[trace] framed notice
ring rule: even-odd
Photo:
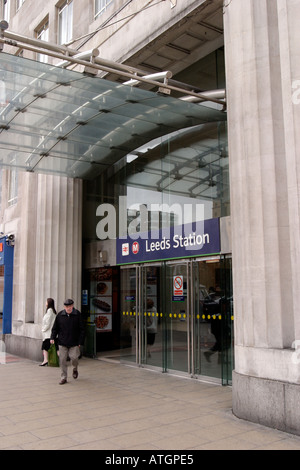
[[[184,301],[184,293],[183,291],[184,287],[184,283],[183,276],[181,275],[176,275],[174,276],[173,277],[173,292],[172,301]]]
[[[112,295],[112,268],[98,268],[91,271],[90,286],[91,291],[90,302],[90,312],[96,326],[96,332],[112,332],[112,313],[113,309],[112,302],[113,302]]]

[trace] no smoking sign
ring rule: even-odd
[[[179,275],[177,275],[173,277],[173,295],[176,296],[183,296],[183,276]]]

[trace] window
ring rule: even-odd
[[[16,0],[16,10],[18,11],[25,1],[26,0]]]
[[[3,3],[3,19],[9,22],[10,16],[10,0],[4,0]]]
[[[109,6],[110,5],[112,4],[113,0],[95,0],[95,17],[96,17],[105,12]]]
[[[73,4],[72,0],[66,0],[59,9],[59,43],[61,44],[65,44],[71,40],[73,31],[72,32],[73,26]]]
[[[36,32],[36,35],[37,39],[45,41],[48,41],[49,39],[49,25],[47,20]],[[44,54],[38,54],[37,56],[37,60],[41,62],[46,63],[48,62],[48,56]]]

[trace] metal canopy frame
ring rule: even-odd
[[[163,93],[170,94],[172,91],[183,94],[186,100],[197,102],[211,102],[226,108],[225,89],[215,90],[206,92],[195,87],[172,79],[172,71],[164,71],[160,73],[152,74],[137,68],[115,62],[105,59],[99,57],[99,50],[96,49],[80,52],[66,46],[27,37],[7,30],[8,26],[7,21],[0,21],[0,52],[6,44],[7,45],[19,49],[24,49],[41,54],[47,55],[62,60],[56,66],[68,68],[68,66],[74,64],[84,66],[84,72],[97,75],[100,71],[108,73],[113,73],[128,80],[123,84],[134,86],[140,83],[145,83],[154,87],[158,87],[159,91]]]
[[[2,29],[0,21],[0,45],[9,44],[19,48],[23,47],[29,50],[59,58],[64,62],[57,65],[49,64],[2,52],[0,56],[0,167],[14,168],[30,172],[53,174],[75,178],[93,179],[134,150],[150,141],[183,129],[213,122],[226,121],[226,114],[223,100],[203,96],[190,89],[186,84],[184,89],[169,83],[171,73],[165,72],[159,78],[164,79],[163,83],[139,75],[142,71],[120,64],[116,64],[99,59],[97,50],[79,53],[64,46],[58,46],[41,41],[22,37]],[[117,74],[127,79],[126,84],[97,77],[99,70]],[[139,81],[158,87],[161,94],[133,86]],[[67,68],[70,63],[84,65],[84,73]],[[184,96],[182,100],[170,96],[171,90],[180,91]],[[212,101],[209,106],[189,101]]]

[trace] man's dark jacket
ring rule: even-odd
[[[81,313],[77,309],[73,308],[72,312],[69,314],[64,310],[60,311],[57,315],[52,329],[51,337],[54,341],[58,337],[58,344],[69,348],[76,346],[83,345],[84,341],[85,331],[84,324],[81,317]]]

